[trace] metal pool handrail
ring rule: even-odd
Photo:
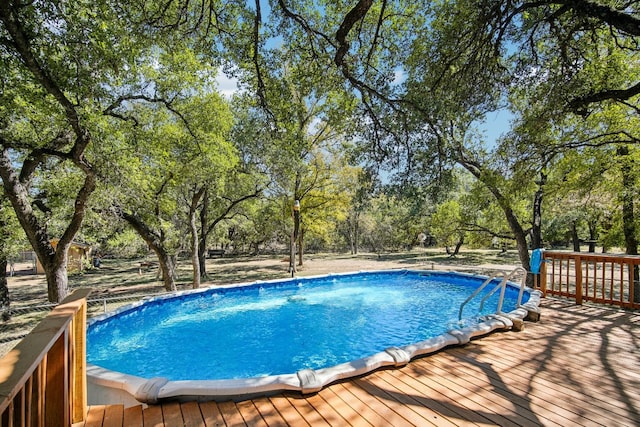
[[[521,281],[519,293],[517,302],[517,306],[520,307],[525,285],[526,287],[526,270],[522,267],[517,267],[504,277],[501,282],[497,285],[487,294],[482,298],[480,306],[480,311],[481,311],[487,299],[491,297],[499,288],[501,291],[496,312],[496,314],[500,314],[502,312],[502,308],[507,282],[514,277],[517,272],[523,273],[523,277]],[[461,305],[459,311],[459,322],[461,319],[464,306],[480,293],[485,287],[495,279],[499,277],[499,273],[495,275],[491,276],[483,282],[481,286],[472,293]]]

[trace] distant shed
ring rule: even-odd
[[[82,271],[86,265],[90,262],[91,250],[90,245],[77,242],[72,242],[68,252],[68,257],[67,272],[73,272]],[[44,274],[44,269],[39,259],[38,258],[36,266],[36,274]],[[54,248],[56,248],[59,240],[54,238],[51,243]]]

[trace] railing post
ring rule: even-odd
[[[578,254],[574,259],[574,263],[576,287],[576,302],[579,306],[583,304],[583,292],[582,273],[581,258]]]
[[[540,266],[539,277],[539,284],[543,297],[546,297],[547,287],[547,272],[546,259],[544,254],[543,257],[543,261]]]
[[[71,373],[72,408],[71,409],[72,422],[75,423],[82,421],[86,415],[87,403],[86,357],[86,329],[87,303],[85,298],[73,319],[71,327],[74,353],[72,355],[74,362],[72,363],[73,369]]]

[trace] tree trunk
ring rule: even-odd
[[[141,237],[154,252],[158,259],[159,263],[165,290],[171,292],[176,291],[175,276],[175,271],[176,265],[174,256],[170,255],[164,245],[163,238],[157,234],[139,218],[132,214],[125,212],[116,207],[117,214],[131,225],[131,226]]]
[[[229,204],[225,206],[217,217],[210,221],[209,219],[210,201],[208,187],[203,196],[200,213],[200,224],[201,228],[200,235],[200,248],[199,257],[201,269],[201,275],[203,278],[207,276],[206,269],[206,246],[208,239],[208,237],[219,223],[226,219],[229,219],[231,214],[235,207],[247,200],[258,197],[262,193],[263,189],[257,187],[253,193],[243,195],[235,199],[229,201]]]
[[[532,240],[531,245],[532,249],[542,248],[543,246],[541,229],[542,219],[542,205],[544,194],[544,185],[546,184],[547,176],[544,172],[540,172],[540,179],[537,183],[539,187],[534,196],[533,211],[533,217],[531,237]]]
[[[208,280],[208,274],[206,270],[206,255],[207,257],[206,248],[206,244],[200,234],[199,237],[198,253],[197,255],[200,268],[200,274],[201,280]]]
[[[520,261],[522,266],[528,271],[530,271],[530,259],[528,247],[526,239],[526,234],[523,229],[514,213],[511,208],[503,208],[508,223],[512,232],[513,232],[516,242]]]
[[[207,230],[207,224],[209,212],[209,205],[210,201],[209,196],[209,191],[207,186],[202,196],[202,201],[200,205],[199,219],[200,225],[199,241],[197,254],[200,267],[200,278],[206,280],[208,276],[206,269],[206,257],[208,233]]]
[[[68,294],[68,276],[65,261],[65,264],[54,267],[45,268],[45,276],[47,280],[47,283],[54,283],[58,285],[54,287],[50,286],[48,288],[48,297],[49,301],[61,302]]]
[[[350,247],[350,251],[351,255],[355,255],[356,254],[356,250],[354,242],[353,233],[351,232],[349,233]]]
[[[464,242],[464,236],[460,235],[458,241],[456,244],[453,251],[450,255],[450,257],[456,257],[459,252]]]
[[[626,249],[625,253],[631,255],[638,255],[638,240],[636,237],[636,228],[634,214],[634,179],[632,165],[630,164],[631,160],[628,156],[630,151],[627,146],[620,146],[617,150],[618,156],[622,157],[622,178],[623,188],[621,196],[622,208],[623,229]]]
[[[14,168],[7,149],[5,147],[0,155],[0,174],[2,178],[5,194],[11,203],[15,213],[30,243],[45,271],[48,290],[48,297],[50,302],[61,302],[68,294],[67,257],[67,252],[72,241],[82,224],[86,210],[86,205],[90,196],[96,188],[95,176],[93,172],[88,166],[84,167],[85,177],[83,185],[79,190],[73,204],[74,209],[73,214],[55,249],[51,243],[51,239],[47,231],[46,225],[41,223],[33,211],[27,187],[23,184]]]
[[[298,241],[300,226],[300,209],[299,200],[295,200],[293,208],[293,219],[294,225],[293,230],[291,236],[290,259],[290,270],[292,274],[297,272],[295,259],[296,257],[296,245]],[[300,248],[297,249],[300,250]]]
[[[192,197],[189,212],[189,219],[191,238],[191,253],[193,276],[193,289],[197,289],[200,287],[201,279],[201,266],[204,262],[201,264],[200,258],[197,216],[197,208],[200,201],[206,191],[206,187],[202,187],[200,190],[196,191]]]
[[[10,239],[8,229],[9,225],[5,215],[5,209],[8,210],[10,206],[1,199],[0,200],[0,311],[2,320],[6,321],[10,319],[10,299],[7,278],[7,267],[9,263],[7,256],[8,251],[7,244]],[[4,195],[0,191],[0,197],[4,199]]]
[[[515,238],[519,257],[522,267],[530,272],[530,260],[528,247],[526,238],[526,234],[511,207],[508,201],[502,194],[497,186],[491,181],[492,172],[487,170],[482,169],[481,165],[476,164],[468,161],[461,155],[455,160],[460,164],[486,186],[488,190],[492,193],[504,213],[509,226]],[[533,284],[533,275],[528,275],[527,283]]]
[[[3,53],[11,56],[15,55],[32,75],[35,93],[39,93],[38,97],[48,94],[49,100],[58,104],[66,119],[66,124],[57,129],[48,129],[59,134],[54,144],[38,145],[25,152],[26,156],[12,156],[4,143],[0,157],[0,173],[7,198],[9,199],[26,236],[41,262],[46,273],[49,301],[60,302],[68,293],[68,281],[66,269],[67,253],[69,246],[82,224],[90,196],[96,188],[96,176],[92,166],[85,156],[85,152],[92,140],[89,130],[83,126],[80,111],[79,100],[67,98],[64,88],[57,84],[58,78],[48,72],[50,68],[39,49],[40,40],[29,38],[36,33],[27,29],[32,25],[21,21],[28,15],[16,12],[23,6],[2,1],[0,9],[0,18],[3,23]],[[50,158],[70,162],[84,175],[84,181],[77,193],[73,202],[68,201],[74,208],[68,223],[59,240],[57,248],[53,250],[46,225],[34,213],[32,208],[29,185],[35,174]],[[23,158],[21,168],[17,172],[19,157]],[[67,163],[56,168],[62,170],[69,165]],[[68,144],[63,153],[57,149]],[[41,57],[44,63],[35,59]]]
[[[577,230],[577,222],[576,220],[572,221],[571,238],[572,236],[573,250],[575,252],[580,252],[580,242]]]
[[[165,251],[160,248],[153,248],[158,258],[160,269],[162,273],[162,278],[165,290],[169,292],[173,292],[177,290],[175,282],[176,278],[175,274],[176,268],[176,261],[175,256],[170,255]]]
[[[190,229],[192,242],[191,247],[192,270],[193,272],[193,283],[192,288],[195,289],[199,288],[201,283],[201,267],[199,255],[199,242],[197,228],[196,216],[194,212],[190,217]]]
[[[6,256],[0,256],[0,311],[2,320],[6,322],[10,319],[11,315],[10,310],[10,298],[7,280],[6,271],[8,262]]]
[[[298,266],[302,267],[303,265],[303,255],[304,249],[303,251],[304,245],[303,246],[304,241],[304,237],[305,231],[303,226],[300,231],[299,237],[298,240]]]
[[[290,244],[289,269],[289,271],[293,277],[294,273],[297,273],[296,266],[295,258],[296,254],[296,240],[293,232],[291,233]]]

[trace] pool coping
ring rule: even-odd
[[[304,369],[295,373],[238,379],[208,380],[182,380],[170,381],[162,377],[148,379],[105,369],[87,362],[87,380],[91,398],[102,400],[95,403],[153,404],[165,400],[241,400],[286,391],[295,391],[305,394],[315,393],[330,384],[343,379],[359,376],[383,367],[398,367],[406,365],[414,358],[432,353],[449,346],[464,345],[472,339],[499,330],[519,329],[523,320],[532,314],[539,314],[541,292],[526,287],[530,299],[511,312],[484,316],[481,322],[458,329],[452,329],[442,335],[401,347],[390,347],[378,353],[356,360],[321,369]],[[90,319],[90,324],[132,309],[149,302],[218,289],[226,289],[273,283],[282,283],[304,279],[316,279],[365,273],[381,273],[402,271],[416,273],[453,273],[430,270],[411,270],[403,269],[350,272],[245,283],[186,290],[143,299]],[[486,276],[455,272],[455,274],[477,278],[488,278]]]

